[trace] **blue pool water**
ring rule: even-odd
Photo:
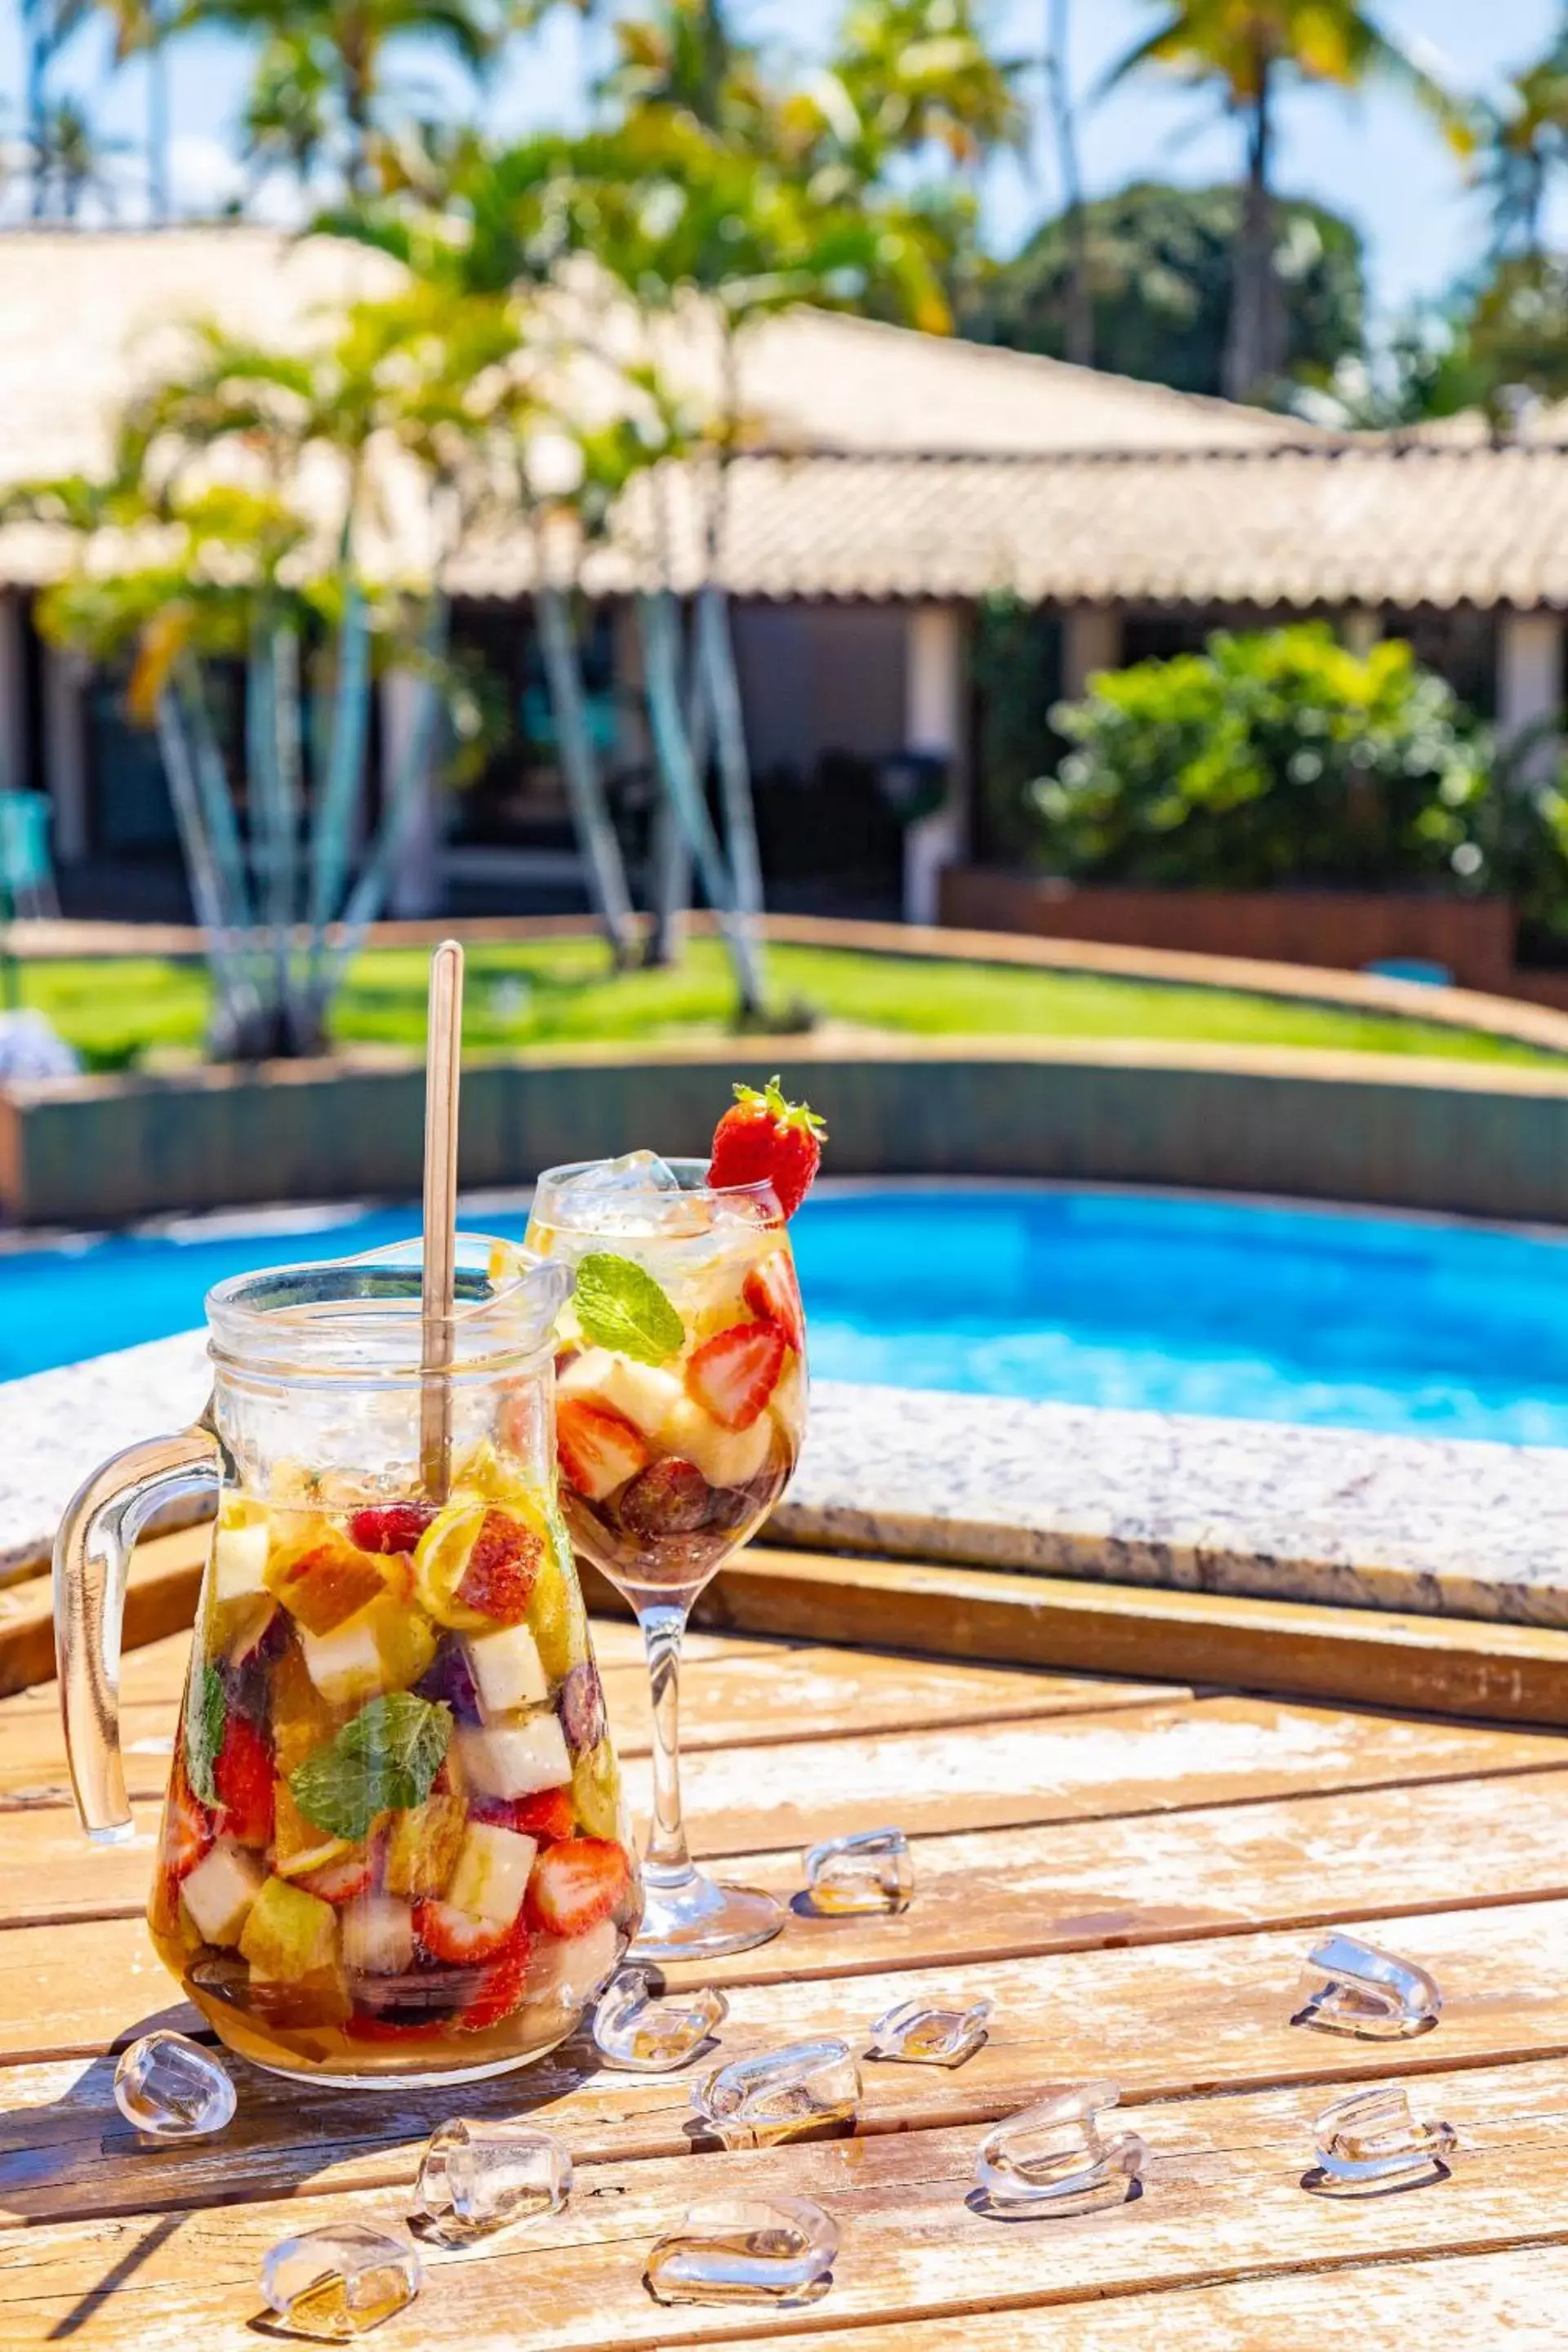
[[[1147,1192],[963,1186],[827,1190],[806,1204],[794,1226],[817,1372],[837,1379],[1431,1434],[1568,1445],[1568,1238],[1462,1223]],[[263,1265],[376,1247],[414,1229],[407,1210],[271,1221],[198,1221],[160,1235],[111,1237],[0,1256],[0,1377],[12,1377],[192,1326],[206,1286],[225,1275]],[[522,1219],[487,1213],[467,1223],[516,1235]]]

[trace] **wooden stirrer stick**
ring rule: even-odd
[[[433,1500],[445,1501],[449,1487],[452,1401],[449,1373],[453,1349],[458,1113],[464,956],[460,943],[448,940],[437,946],[432,957],[428,998],[423,1215],[421,1466],[425,1487]]]

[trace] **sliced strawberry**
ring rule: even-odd
[[[380,1851],[380,1841],[371,1841],[303,1875],[296,1883],[306,1891],[339,1908],[369,1890],[375,1882]]]
[[[625,1850],[615,1841],[597,1838],[576,1838],[551,1846],[540,1853],[530,1881],[524,1911],[534,1926],[564,1939],[583,1934],[610,1916],[624,1897],[630,1884],[630,1866]]]
[[[348,1533],[352,1541],[363,1551],[378,1554],[411,1554],[436,1512],[436,1505],[405,1502],[361,1508],[348,1521]]]
[[[780,1247],[752,1267],[745,1278],[742,1294],[745,1303],[761,1320],[776,1325],[789,1346],[797,1352],[804,1352],[805,1338],[804,1311],[794,1267],[786,1251]]]
[[[271,1752],[266,1741],[243,1716],[230,1715],[214,1769],[214,1779],[226,1833],[241,1843],[263,1847],[271,1842],[274,1824],[274,1770]]]
[[[700,1345],[692,1354],[685,1370],[688,1392],[722,1426],[737,1432],[751,1427],[760,1416],[778,1381],[786,1351],[786,1340],[781,1328],[772,1321],[732,1326]]]
[[[485,1972],[474,1999],[455,2021],[459,2031],[482,2032],[500,2022],[517,2008],[524,1991],[532,1937],[521,1914],[508,1931],[501,1950]]]
[[[516,1800],[481,1799],[471,1804],[471,1817],[536,1839],[542,1845],[570,1838],[575,1826],[575,1811],[571,1788],[562,1786]]]
[[[694,1464],[677,1456],[667,1456],[654,1462],[627,1486],[616,1506],[622,1523],[638,1536],[654,1538],[696,1532],[708,1523],[713,1501],[713,1489]]]
[[[628,1420],[610,1407],[585,1399],[571,1398],[561,1401],[557,1417],[558,1459],[568,1486],[592,1502],[604,1500],[644,1468],[649,1459],[649,1449],[640,1431]]]
[[[822,1121],[805,1106],[787,1103],[774,1076],[762,1091],[736,1085],[734,1106],[721,1117],[714,1134],[708,1176],[709,1184],[721,1189],[771,1182],[784,1219],[794,1215],[816,1173],[826,1130]]]
[[[464,1966],[488,1960],[499,1954],[512,1933],[516,1922],[498,1923],[479,1919],[450,1904],[428,1898],[415,1905],[413,1927],[422,1948],[434,1958],[450,1965]]]
[[[214,1843],[215,1827],[213,1817],[184,1784],[183,1776],[179,1787],[172,1796],[167,1822],[165,1862],[169,1873],[176,1882],[183,1880],[205,1856]]]
[[[540,1534],[506,1511],[491,1508],[485,1513],[455,1596],[464,1605],[502,1624],[518,1624],[526,1617],[529,1600],[543,1560],[544,1545]]]

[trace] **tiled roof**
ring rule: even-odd
[[[1464,426],[1388,438],[1333,436],[1291,420],[1062,364],[823,313],[797,312],[759,327],[742,346],[742,402],[764,451],[736,461],[724,569],[736,593],[764,597],[967,598],[1007,588],[1031,600],[1277,604],[1568,604],[1568,451],[1543,434],[1502,449]],[[387,263],[352,247],[237,226],[149,232],[18,231],[0,234],[0,482],[100,464],[114,403],[166,347],[170,326],[203,313],[262,339],[303,335],[326,305],[384,282]],[[612,541],[588,559],[587,584],[605,593],[653,578],[649,491],[644,481],[625,502]],[[529,550],[518,535],[470,542],[454,570],[454,586],[475,595],[514,595],[529,583]],[[671,325],[660,358],[695,391],[714,382],[714,349],[700,317]],[[36,581],[58,568],[60,549],[35,529],[0,532],[0,579]],[[676,584],[696,578],[698,537],[689,481],[670,484]],[[414,571],[422,564],[416,509],[389,483],[395,521],[387,567]]]
[[[724,574],[735,593],[755,597],[972,598],[1007,590],[1029,601],[1261,605],[1568,605],[1568,453],[1542,448],[1399,452],[1377,444],[1248,454],[1010,459],[747,457],[735,464]],[[628,499],[614,543],[590,558],[586,583],[600,593],[620,591],[650,574],[647,499]],[[525,549],[479,542],[464,551],[453,583],[473,595],[512,595],[528,584]],[[676,585],[696,582],[698,543],[689,495],[671,484]]]

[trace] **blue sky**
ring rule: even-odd
[[[1474,258],[1480,225],[1476,201],[1436,133],[1406,100],[1383,90],[1353,103],[1317,91],[1291,96],[1282,123],[1279,184],[1341,206],[1367,236],[1375,305],[1384,318],[1421,297],[1436,295]],[[1084,163],[1092,191],[1109,189],[1141,173],[1195,181],[1229,176],[1237,169],[1235,128],[1205,114],[1201,100],[1147,76],[1092,110],[1083,124]],[[1435,51],[1456,84],[1482,90],[1545,46],[1559,18],[1561,0],[1384,0],[1384,19],[1405,37]],[[245,79],[247,50],[225,36],[189,36],[175,48],[172,77],[176,197],[204,206],[233,179],[226,133]],[[517,127],[562,117],[579,81],[584,36],[562,13],[542,40],[521,51],[487,102],[491,120]],[[1157,19],[1154,0],[1076,0],[1074,76],[1082,89]],[[94,28],[71,51],[69,80],[100,92],[101,131],[134,143],[145,120],[142,68],[134,64],[105,86],[101,79],[102,39]],[[1043,150],[1031,173],[1008,165],[994,173],[987,197],[990,236],[1001,250],[1015,243],[1055,191]],[[735,0],[738,21],[806,52],[826,44],[841,0]],[[1046,0],[994,0],[991,20],[999,49],[1015,55],[1037,50]],[[0,0],[0,98],[5,130],[15,131],[21,77],[17,0]],[[121,203],[121,217],[134,218],[140,206],[133,189]],[[137,166],[129,153],[121,168],[131,181]]]

